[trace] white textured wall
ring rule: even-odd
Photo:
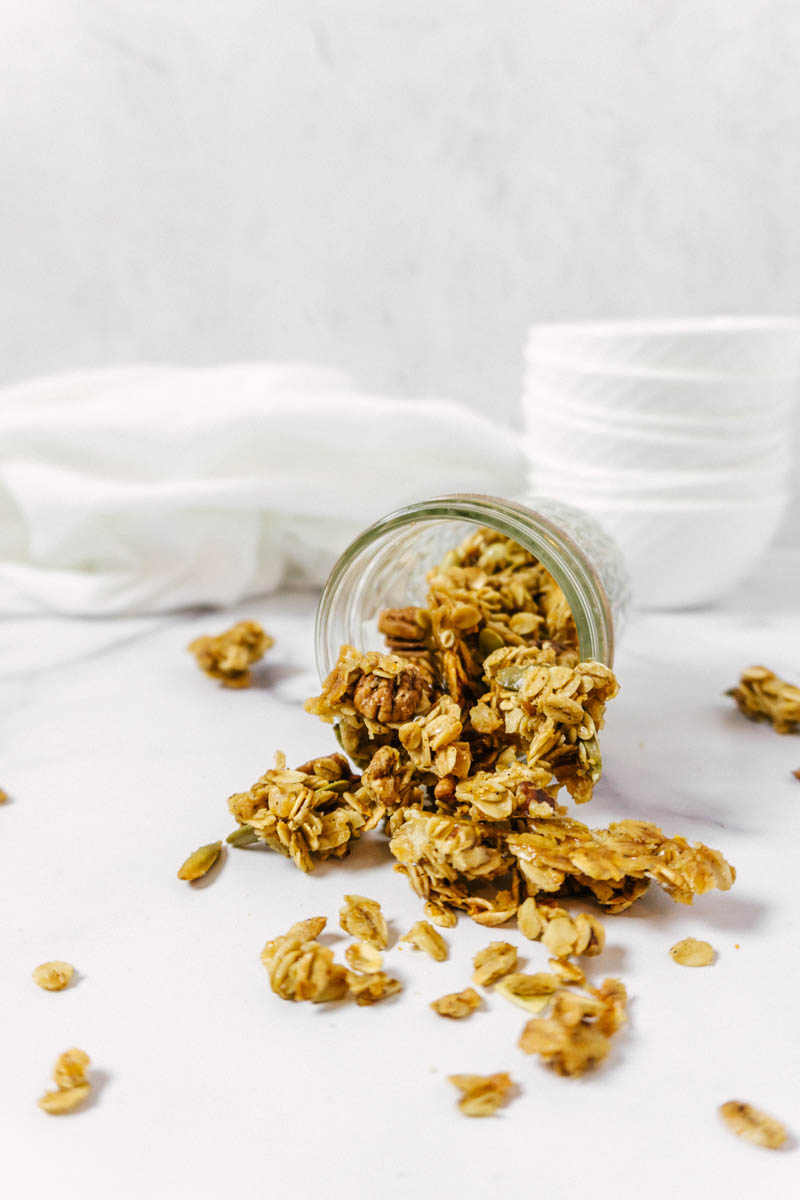
[[[800,311],[800,7],[795,0],[217,0],[0,0],[0,379],[80,365],[144,358],[202,362],[249,356],[297,357],[347,366],[372,388],[450,394],[515,418],[523,331],[532,318],[732,311]]]

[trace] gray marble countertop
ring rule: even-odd
[[[526,1016],[493,994],[468,1022],[444,1022],[427,1008],[430,999],[469,984],[472,954],[498,936],[519,942],[523,969],[544,970],[547,952],[511,930],[489,931],[464,920],[446,934],[451,955],[444,965],[392,942],[385,964],[405,985],[400,997],[372,1008],[290,1005],[272,995],[258,955],[264,942],[301,917],[325,913],[337,957],[346,944],[336,922],[343,892],[358,891],[382,902],[394,940],[422,915],[419,902],[392,867],[382,834],[369,835],[346,861],[303,876],[289,861],[262,851],[231,851],[201,886],[180,883],[174,873],[189,851],[230,831],[226,796],[250,786],[283,748],[291,764],[334,749],[333,734],[302,711],[302,701],[318,688],[312,652],[314,594],[281,594],[233,612],[105,621],[25,618],[0,626],[0,782],[11,798],[0,810],[0,876],[3,882],[2,1087],[3,1179],[8,1197],[233,1196],[458,1198],[587,1195],[603,1199],[800,1194],[800,1161],[794,1148],[772,1154],[732,1138],[715,1113],[719,1103],[735,1097],[762,1106],[800,1135],[800,1040],[797,1035],[800,819],[800,740],[743,720],[723,694],[745,666],[762,661],[788,679],[800,679],[800,552],[776,551],[749,582],[713,611],[636,615],[625,634],[616,665],[622,692],[609,708],[602,741],[606,770],[594,801],[579,814],[595,826],[635,816],[721,849],[738,869],[735,888],[678,907],[654,888],[627,914],[606,919],[607,949],[588,963],[593,979],[619,974],[631,994],[630,1021],[604,1067],[578,1082],[557,1078],[515,1046]],[[276,640],[250,691],[225,691],[200,675],[184,648],[191,638],[245,616],[260,619]],[[86,1111],[57,1121],[36,1109],[57,1054],[74,1044],[87,1050],[95,1065],[96,1095]],[[472,1123],[458,1113],[448,1073],[509,1070],[520,1090],[496,1119]],[[710,940],[718,955],[713,968],[692,971],[674,965],[667,952],[675,940],[690,935]],[[29,978],[35,964],[56,957],[76,964],[77,980],[61,994],[42,992]]]

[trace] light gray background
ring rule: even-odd
[[[370,389],[450,395],[516,421],[524,330],[536,318],[735,312],[800,312],[800,5],[791,0],[226,0],[4,0],[0,4],[0,150],[4,167],[0,199],[0,380],[71,367],[143,359],[202,363],[242,357],[296,358],[345,366]]]

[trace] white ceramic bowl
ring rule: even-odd
[[[749,501],[700,505],[693,504],[585,504],[586,511],[590,512],[615,540],[623,551],[631,575],[634,603],[639,607],[652,609],[693,607],[709,604],[723,595],[753,569],[775,534],[786,507],[787,497],[785,491],[760,502]]]
[[[666,476],[655,475],[644,483],[625,477],[596,482],[566,471],[554,473],[533,468],[531,478],[538,491],[573,503],[579,507],[586,507],[586,503],[692,502],[702,504],[718,502],[740,502],[748,500],[761,500],[785,490],[787,472],[764,474],[743,482],[739,479],[732,480],[722,472],[712,475],[707,482],[696,482],[690,473],[673,482],[665,482]]]
[[[533,325],[529,332],[528,350],[543,358],[592,366],[631,367],[777,379],[791,379],[800,375],[800,319],[793,317],[745,316],[659,320],[588,322]]]
[[[553,410],[546,415],[539,413],[526,424],[526,439],[532,461],[560,459],[581,468],[656,470],[701,470],[741,467],[779,468],[786,455],[787,436],[782,427],[759,436],[729,437],[632,429],[595,421],[584,420]]]
[[[786,417],[796,405],[800,391],[800,381],[749,381],[702,378],[680,374],[658,374],[632,370],[588,367],[575,363],[553,363],[529,356],[526,361],[522,409],[539,408],[546,403],[556,407],[567,405],[608,418],[652,418],[664,421],[744,420],[769,423],[775,416]]]
[[[557,401],[549,390],[538,390],[535,382],[524,391],[523,404],[526,424],[532,428],[541,414],[548,415],[555,406],[561,418],[573,417],[577,420],[601,421],[609,429],[625,428],[656,432],[732,437],[759,436],[780,426],[790,436],[795,416],[793,405],[788,403],[778,404],[743,413],[709,412],[693,415],[660,412],[654,409],[641,412],[624,411],[612,408],[604,409],[595,404],[583,404],[572,398],[559,397]]]

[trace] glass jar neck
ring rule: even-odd
[[[383,608],[424,602],[426,573],[449,550],[461,542],[472,527],[487,526],[509,537],[534,555],[560,585],[574,618],[582,658],[614,665],[614,623],[608,596],[590,555],[566,529],[584,530],[583,517],[595,528],[589,532],[609,541],[589,516],[558,502],[536,497],[536,510],[517,502],[490,496],[462,494],[421,501],[396,510],[368,528],[354,540],[335,565],[324,588],[316,616],[316,661],[322,679],[331,671],[341,644],[353,644],[364,650],[377,647],[374,617]]]

